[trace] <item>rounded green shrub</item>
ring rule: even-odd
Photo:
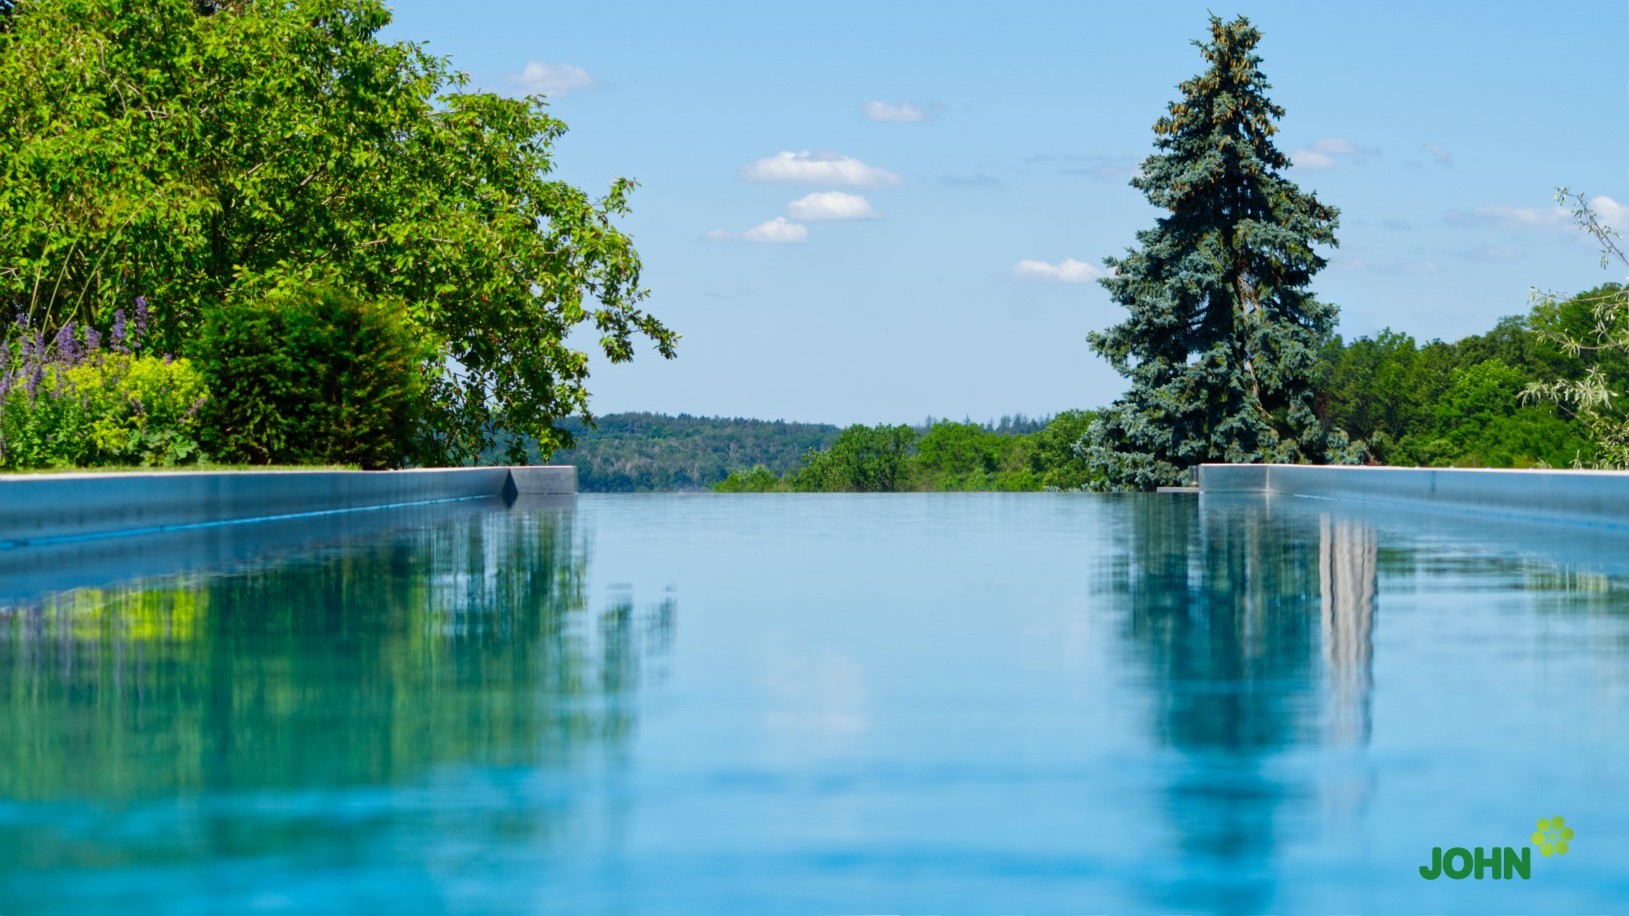
[[[228,302],[206,313],[195,354],[212,396],[203,413],[205,447],[214,461],[251,464],[355,464],[367,469],[398,467],[412,459],[427,388],[424,368],[435,352],[395,303],[367,301],[340,287],[321,283],[298,283],[276,286],[259,299]]]
[[[786,488],[780,479],[771,469],[761,464],[753,466],[750,470],[738,470],[731,473],[723,480],[713,485],[713,491],[723,493],[757,493],[774,492]]]

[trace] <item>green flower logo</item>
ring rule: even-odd
[[[1542,856],[1548,857],[1554,854],[1566,854],[1569,848],[1568,843],[1574,836],[1574,831],[1566,826],[1562,817],[1557,816],[1552,818],[1544,818],[1537,821],[1538,830],[1531,837],[1532,844],[1538,846]]]

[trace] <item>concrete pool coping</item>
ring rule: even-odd
[[[578,474],[574,466],[501,466],[380,471],[315,470],[88,473],[0,475],[0,549],[148,532],[470,499],[575,494]]]
[[[1479,514],[1629,527],[1629,472],[1613,471],[1413,468],[1345,466],[1203,464],[1197,469],[1200,494],[1242,493],[1329,499],[1366,503],[1432,507]]]

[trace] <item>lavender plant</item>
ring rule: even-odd
[[[106,336],[93,327],[64,322],[52,334],[30,322],[26,314],[17,314],[0,346],[0,470],[130,465],[135,466],[175,465],[199,460],[199,413],[208,398],[203,378],[188,360],[142,352],[150,317],[146,300],[139,296],[130,315],[119,309]]]

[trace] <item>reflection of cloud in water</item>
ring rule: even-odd
[[[1325,514],[1318,518],[1320,619],[1326,682],[1326,741],[1331,747],[1359,749],[1368,746],[1372,731],[1373,632],[1378,582],[1378,542],[1374,527],[1359,520]],[[1326,765],[1318,780],[1326,830],[1352,830],[1366,812],[1375,788],[1374,769],[1363,761],[1334,759]]]
[[[864,669],[851,659],[836,654],[816,658],[785,656],[769,659],[759,680],[766,705],[761,718],[764,730],[778,752],[797,757],[818,757],[840,753],[858,743],[870,727],[869,702]]]
[[[1329,702],[1330,740],[1337,745],[1365,745],[1370,741],[1374,607],[1378,582],[1378,551],[1374,528],[1353,520],[1325,515],[1319,519],[1319,574],[1323,654],[1329,676]]]

